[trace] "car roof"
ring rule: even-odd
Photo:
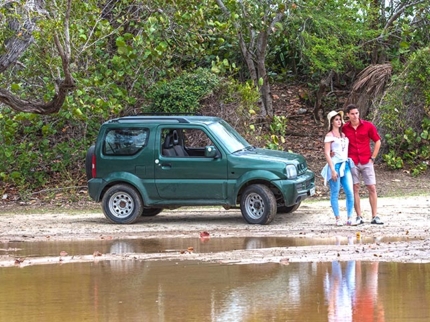
[[[132,116],[126,116],[109,120],[104,124],[121,123],[181,123],[205,123],[205,124],[218,122],[223,119],[218,117],[210,116],[186,115],[134,115]]]

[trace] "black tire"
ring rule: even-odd
[[[276,199],[273,193],[267,186],[260,184],[256,184],[250,186],[245,189],[242,195],[240,205],[242,215],[247,222],[251,224],[269,224],[274,218],[277,212],[277,206]]]
[[[143,210],[143,203],[140,195],[133,187],[127,184],[118,184],[108,189],[104,195],[102,201],[102,207],[105,217],[113,223],[122,224],[131,224],[141,217]]]
[[[92,158],[94,153],[95,147],[95,145],[92,145],[87,151],[85,165],[87,180],[93,179],[92,178]]]
[[[281,206],[277,208],[277,213],[280,214],[282,213],[283,214],[291,213],[297,210],[301,204],[301,202],[298,203],[292,206],[286,207],[288,206]]]
[[[147,217],[155,216],[159,214],[164,209],[160,208],[144,208],[142,214],[142,216]]]

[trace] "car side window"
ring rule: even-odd
[[[201,150],[203,151],[206,146],[210,146],[214,145],[210,138],[209,138],[205,132],[199,129],[185,129],[183,133],[184,139],[184,144],[186,148],[186,149],[193,150]]]
[[[133,155],[137,153],[141,150],[147,145],[149,130],[141,128],[123,128],[119,129],[112,129],[107,132],[104,139],[103,148],[103,153],[106,155],[117,155],[121,156],[128,155]]]
[[[199,129],[194,129],[186,128],[182,129],[174,128],[165,128],[162,132],[162,155],[170,157],[204,157],[205,147],[214,145],[211,140],[203,130]]]

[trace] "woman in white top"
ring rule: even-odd
[[[331,111],[327,116],[329,123],[328,127],[329,131],[326,135],[324,141],[324,152],[327,163],[321,173],[324,179],[324,185],[328,180],[330,188],[330,200],[333,211],[336,218],[336,225],[344,225],[340,218],[339,207],[339,198],[340,186],[342,186],[346,197],[347,220],[346,225],[353,225],[352,219],[354,206],[353,185],[352,177],[350,169],[354,167],[354,164],[352,160],[348,158],[348,149],[349,139],[342,133],[343,117],[343,112]]]

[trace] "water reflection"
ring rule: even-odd
[[[343,262],[335,261],[331,263],[331,272],[327,272],[324,282],[325,295],[327,301],[328,321],[385,321],[383,305],[378,296],[378,273],[379,263],[377,262],[367,264],[366,268],[363,273],[362,267],[362,263],[353,261]]]
[[[158,262],[130,261],[124,267],[115,262],[104,261],[96,263],[0,268],[0,321],[195,321],[366,321],[430,321],[430,264],[376,263],[356,262],[310,263],[234,265],[224,265],[182,261],[162,261]]]
[[[226,251],[230,251],[238,249],[255,249],[281,247],[293,247],[321,245],[371,244],[380,242],[387,243],[391,242],[413,240],[408,237],[383,237],[379,238],[363,236],[357,239],[355,235],[349,236],[339,236],[327,238],[269,237],[251,237],[209,238],[205,239],[197,238],[156,238],[116,240],[112,239],[85,241],[56,241],[34,242],[18,242],[14,241],[6,243],[0,243],[0,255],[13,255],[17,257],[27,257],[58,256],[63,250],[70,255],[78,255],[93,254],[95,250],[104,253],[118,254],[135,253],[154,253],[177,252],[192,247],[194,253],[206,253]]]

